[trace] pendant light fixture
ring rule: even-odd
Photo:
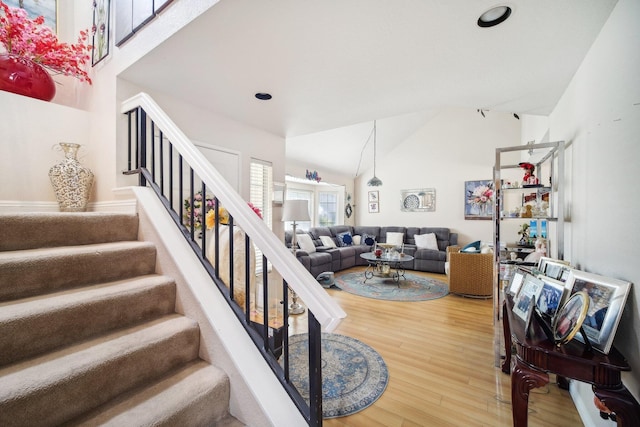
[[[376,146],[377,148],[376,139],[376,122],[374,119],[373,137],[374,135],[374,167],[373,176],[367,183],[368,186],[380,186],[382,185],[382,181],[378,178],[376,176]]]

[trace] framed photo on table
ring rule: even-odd
[[[513,296],[517,295],[523,282],[526,274],[523,270],[517,269],[513,274],[511,280],[507,289],[507,293]]]
[[[523,284],[514,300],[513,311],[514,313],[528,324],[531,317],[532,311],[535,307],[532,302],[538,300],[543,287],[543,282],[539,279],[532,275],[528,274],[524,278]]]
[[[538,263],[538,270],[543,274],[548,277],[565,282],[568,278],[568,274],[571,269],[567,261],[555,259],[547,257],[541,257]]]
[[[539,276],[539,279],[543,282],[543,286],[536,304],[539,313],[548,318],[554,318],[559,309],[564,302],[565,286],[561,281],[544,276]]]
[[[584,330],[591,345],[606,354],[610,351],[620,319],[622,315],[631,286],[630,282],[615,279],[576,270],[572,270],[569,275],[566,284],[572,295],[578,293],[583,292],[587,295],[588,307],[583,325]],[[584,343],[583,337],[579,335],[575,338]]]
[[[584,292],[579,292],[572,295],[562,307],[555,318],[553,325],[553,331],[555,342],[559,344],[564,344],[569,342],[577,333],[582,325],[586,315],[589,304],[588,295]]]

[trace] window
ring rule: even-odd
[[[338,197],[337,193],[333,192],[322,192],[322,191],[318,193],[319,202],[318,203],[318,224],[321,226],[332,226],[337,225],[337,215]]]
[[[262,161],[257,159],[251,159],[250,170],[250,202],[262,212],[263,220],[271,230],[272,226],[272,211],[271,190],[273,186],[272,169],[271,163]],[[262,274],[262,266],[263,254],[257,246],[255,251],[256,259],[256,272],[258,275]]]

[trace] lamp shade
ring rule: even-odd
[[[282,221],[295,221],[299,222],[304,221],[311,221],[308,210],[308,200],[285,200],[283,208],[283,214]]]

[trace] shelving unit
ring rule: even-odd
[[[541,230],[542,221],[547,220],[547,255],[559,259],[564,259],[564,151],[565,145],[564,141],[542,143],[497,148],[494,169],[494,179],[495,199],[493,219],[494,223],[494,290],[493,295],[495,334],[494,342],[496,366],[500,364],[502,328],[497,327],[501,321],[502,290],[500,272],[501,263],[509,253],[509,247],[524,255],[533,249],[518,247],[516,243],[509,244],[501,233],[501,224],[511,222],[536,220],[537,230]],[[527,161],[535,165],[537,176],[541,185],[537,186],[514,186],[503,188],[505,181],[501,172],[514,169],[521,170],[518,162]],[[548,208],[544,212],[536,211],[532,217],[511,216],[512,210],[525,204],[525,197],[534,193],[537,207],[544,194],[548,194]],[[523,152],[536,157],[526,160],[521,157],[515,162],[512,155]],[[518,207],[513,201],[520,199]],[[510,154],[512,159],[506,159]],[[500,250],[504,247],[505,251]]]

